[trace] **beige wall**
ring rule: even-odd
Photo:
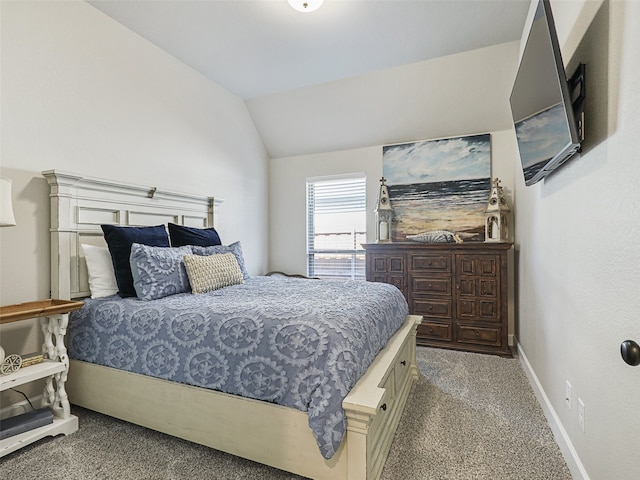
[[[349,78],[324,83],[248,100],[247,105],[263,137],[271,158],[281,158],[323,152],[369,147],[374,145],[403,143],[423,139],[448,137],[463,132],[469,134],[503,130],[511,127],[510,106],[504,95],[504,91],[510,91],[515,73],[516,63],[511,59],[517,55],[519,41],[513,41]]]
[[[52,168],[223,197],[221,234],[225,243],[241,239],[251,274],[270,269],[305,272],[305,181],[307,177],[363,171],[367,174],[369,241],[373,240],[373,210],[382,168],[381,145],[315,155],[272,159],[267,166],[265,151],[242,102],[83,2],[0,2],[2,35],[1,92],[2,133],[0,173],[13,179],[17,227],[0,229],[0,303],[5,304],[49,297],[48,191],[39,171]],[[637,250],[640,166],[636,138],[640,129],[640,58],[636,52],[640,37],[640,3],[632,1],[551,1],[568,71],[578,62],[587,63],[587,116],[585,152],[540,184],[525,188],[519,168],[513,130],[492,132],[492,175],[501,177],[515,208],[517,263],[517,336],[560,442],[575,460],[575,475],[595,479],[631,479],[640,468],[637,434],[640,428],[637,404],[640,394],[640,369],[627,366],[620,360],[619,343],[628,337],[640,341],[640,294],[640,255]],[[8,350],[27,352],[38,348],[36,325],[2,327],[0,343]],[[455,92],[439,92],[439,99],[462,114],[475,106],[455,103]],[[577,423],[577,397],[586,404],[586,431],[580,431]],[[573,409],[568,410],[564,402],[565,379],[573,384]],[[512,48],[499,49],[515,75],[516,56]],[[453,130],[406,141],[481,132]],[[439,59],[436,64],[455,76],[447,59]],[[265,242],[269,217],[269,242]]]
[[[2,73],[1,82],[2,132],[1,159],[2,175],[14,179],[13,195],[17,227],[0,229],[2,263],[0,301],[4,304],[46,298],[49,293],[48,189],[40,171],[52,168],[132,183],[215,196],[225,200],[221,210],[221,236],[224,242],[242,241],[251,273],[262,273],[266,265],[267,249],[263,240],[267,230],[267,163],[265,151],[242,99],[234,96],[117,23],[85,2],[42,2],[2,2]]]
[[[443,131],[443,124],[421,137],[408,138],[406,142],[484,133],[491,133],[492,153],[492,176],[500,178],[509,198],[513,195],[514,160],[517,148],[512,130],[469,130],[476,127],[483,114],[486,125],[511,125],[508,97],[517,66],[518,44],[513,42],[420,63],[418,67],[404,69],[404,74],[412,77],[406,82],[424,81],[425,85],[437,84],[437,92],[431,109],[427,108],[420,115],[436,119],[442,109],[455,109],[460,123]],[[382,144],[363,148],[316,154],[271,159],[269,163],[270,191],[269,211],[270,225],[269,269],[295,273],[306,273],[306,179],[311,177],[363,172],[367,175],[367,240],[375,241],[374,212],[382,170]],[[474,84],[474,91],[480,91],[483,85],[491,85],[492,99],[497,85],[502,85],[501,104],[486,106],[487,98],[482,95],[461,97],[459,82],[446,82],[446,78],[465,78],[469,81],[480,79],[481,85]],[[383,96],[379,89],[379,74],[357,78],[357,90],[352,88],[351,81],[334,82],[330,87],[343,93],[349,91],[356,98],[371,90]],[[324,95],[310,96],[306,100],[316,102],[311,108],[319,108],[328,101]],[[415,132],[424,132],[425,125],[416,118],[409,121],[415,122]],[[376,129],[378,115],[369,115],[369,124]],[[446,126],[451,123],[452,114],[448,111]],[[496,62],[502,64],[500,69],[492,68]],[[471,64],[475,74],[469,77]],[[358,129],[368,129],[366,125],[358,125]],[[426,87],[424,95],[431,90]]]
[[[557,422],[556,432],[578,460],[576,478],[609,479],[633,479],[640,470],[638,401],[640,397],[640,369],[627,366],[620,358],[620,343],[628,337],[640,342],[640,293],[640,254],[638,249],[640,200],[637,138],[640,130],[640,58],[637,47],[640,42],[640,3],[634,1],[590,2],[551,1],[568,73],[580,62],[586,64],[587,91],[586,110],[586,138],[581,156],[572,160],[543,182],[527,188],[518,174],[515,178],[518,264],[518,338],[546,400],[546,407]],[[578,397],[584,402],[586,409],[584,433],[577,425]],[[572,384],[572,410],[567,409],[564,398],[566,379]]]
[[[200,75],[114,21],[84,1],[0,2],[2,39],[1,76],[1,105],[2,127],[0,174],[13,179],[13,199],[17,227],[0,228],[0,303],[4,305],[48,298],[50,289],[49,216],[48,187],[40,171],[53,168],[82,174],[179,191],[184,191],[224,198],[219,225],[223,243],[241,240],[249,271],[253,274],[264,273],[267,265],[267,164],[266,153],[243,101]],[[2,327],[0,343],[10,353],[27,353],[38,350],[38,330],[34,321]]]

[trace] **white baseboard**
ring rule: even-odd
[[[580,480],[591,480],[575,449],[568,434],[545,392],[525,354],[520,344],[515,339],[517,346],[517,350],[520,361],[538,400],[542,408],[558,445],[570,471],[574,479]]]

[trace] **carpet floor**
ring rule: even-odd
[[[382,475],[382,480],[416,479],[423,480],[570,480],[571,476],[544,416],[518,360],[477,354],[419,347],[417,352],[420,377],[413,387]],[[73,413],[79,417],[80,429],[72,435],[44,439],[0,459],[0,478],[14,480],[38,478],[44,480],[94,480],[269,479],[300,479],[300,477],[140,427],[78,407],[72,407]]]

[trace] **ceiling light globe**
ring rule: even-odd
[[[288,3],[296,10],[305,13],[312,12],[318,9],[322,5],[324,0],[288,0]]]

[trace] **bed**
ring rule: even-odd
[[[390,339],[378,350],[370,352],[370,365],[341,398],[340,410],[344,416],[344,436],[323,449],[309,413],[293,406],[235,394],[151,375],[117,368],[104,361],[100,364],[72,358],[66,388],[71,403],[175,436],[310,478],[325,479],[374,479],[379,478],[412,384],[417,376],[415,356],[415,333],[420,317],[408,315],[390,330]],[[218,226],[221,200],[86,177],[54,170],[42,172],[50,185],[51,197],[52,298],[85,299],[89,294],[87,273],[81,245],[105,245],[100,225],[143,226],[171,223],[200,228]],[[286,284],[286,288],[312,289],[318,295],[324,281],[284,278],[257,277],[248,279],[241,285],[224,288],[240,297],[249,295],[247,288],[262,284],[266,291],[275,291],[274,281]],[[69,338],[76,338],[74,328],[82,328],[76,321],[71,321]],[[180,294],[165,300],[174,306]],[[82,315],[91,316],[86,309]]]

